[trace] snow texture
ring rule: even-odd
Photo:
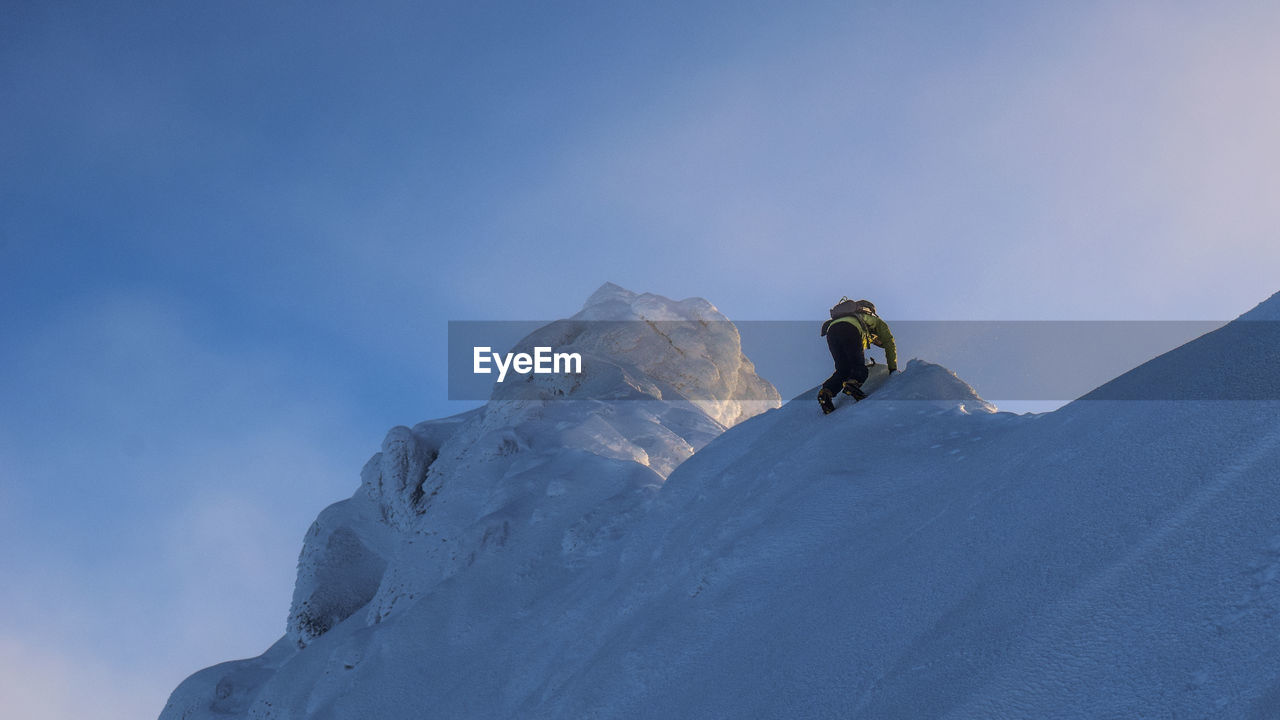
[[[1204,358],[1233,341],[1237,371],[1255,388],[1280,381],[1276,337],[1242,332],[1280,319],[1280,295],[1238,321],[1153,361],[1054,413],[1030,417],[998,412],[947,369],[915,359],[868,399],[823,417],[810,392],[765,413],[739,401],[716,405],[732,389],[761,389],[733,337],[593,336],[572,341],[612,365],[590,383],[614,382],[618,400],[560,399],[581,389],[532,381],[516,401],[500,395],[476,412],[393,431],[362,473],[358,493],[324,511],[305,539],[287,634],[260,657],[201,670],[175,690],[161,718],[668,718],[672,717],[915,718],[1280,717],[1280,403],[1270,400],[1146,399],[1172,381],[1187,389],[1204,380]],[[605,285],[575,319],[722,318],[705,300],[674,302]]]

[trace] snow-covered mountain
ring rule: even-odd
[[[1155,401],[1172,377],[1192,388],[1226,338],[1249,352],[1233,363],[1263,399],[1280,377],[1280,341],[1244,331],[1280,319],[1280,294],[1242,319],[1143,366],[1054,413],[1032,417],[998,413],[946,369],[915,359],[870,399],[823,417],[808,394],[782,406],[744,357],[732,326],[705,300],[672,301],[607,285],[571,320],[544,328],[555,344],[577,347],[600,369],[578,382],[540,380],[500,390],[486,407],[457,417],[394,429],[363,471],[356,495],[324,510],[305,539],[287,632],[264,656],[203,669],[175,690],[161,718],[957,717],[1280,717],[1280,403],[1272,399]],[[700,325],[706,332],[672,333],[657,319]],[[632,320],[619,326],[574,320]]]

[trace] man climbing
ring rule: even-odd
[[[835,365],[835,371],[823,384],[818,394],[818,402],[824,413],[830,413],[835,409],[832,401],[836,391],[842,391],[858,401],[865,398],[866,394],[860,387],[868,376],[864,352],[873,344],[884,349],[890,375],[898,370],[896,346],[888,324],[878,317],[874,304],[867,300],[854,301],[844,297],[830,311],[831,319],[823,323],[820,335],[825,336]]]

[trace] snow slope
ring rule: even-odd
[[[1222,335],[1211,334],[1119,378],[1110,385],[1050,415],[998,414],[946,369],[916,359],[872,397],[822,417],[809,394],[758,416],[652,392],[640,401],[501,401],[471,415],[394,431],[364,472],[357,496],[323,512],[305,542],[288,634],[262,657],[198,672],[175,691],[161,718],[710,717],[1020,718],[1025,717],[1278,717],[1280,708],[1280,403],[1269,400],[1149,400],[1151,383],[1201,375],[1204,355],[1221,352]],[[1237,368],[1264,389],[1280,375],[1273,337],[1222,329],[1248,356],[1236,356]],[[606,286],[587,307],[619,301],[609,312],[637,312],[638,297],[669,310],[683,305]],[[613,353],[628,387],[671,386],[672,375],[650,379],[626,353]],[[1251,328],[1280,317],[1280,295],[1245,316]],[[729,388],[709,379],[684,395]],[[743,359],[736,372],[748,386],[755,382]],[[678,352],[662,372],[683,372]]]

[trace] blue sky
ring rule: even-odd
[[[359,470],[389,427],[447,414],[443,347],[447,320],[553,318],[570,314],[605,280],[678,298],[703,295],[738,320],[817,319],[843,293],[874,298],[886,319],[1230,319],[1280,289],[1280,91],[1279,8],[1273,3],[773,3],[157,3],[120,5],[66,2],[10,4],[0,30],[0,564],[0,701],[32,718],[155,715],[174,684],[205,664],[260,652],[282,632],[300,539],[318,510],[355,490]]]

